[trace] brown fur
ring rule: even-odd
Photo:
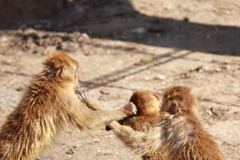
[[[158,95],[153,92],[149,90],[139,90],[135,92],[134,92],[130,99],[130,102],[134,103],[137,107],[138,113],[137,111],[137,115],[132,116],[124,118],[124,119],[119,121],[120,124],[125,125],[126,125],[132,128],[136,131],[141,131],[145,132],[146,131],[154,125],[158,120],[160,113],[160,108],[159,99]]]
[[[149,90],[139,90],[135,92],[134,92],[130,99],[130,102],[132,102],[136,105],[138,110],[137,115],[127,117],[122,120],[118,121],[121,125],[125,125],[130,127],[135,131],[141,131],[146,133],[149,130],[155,125],[157,124],[159,119],[160,113],[160,105],[159,101],[160,99],[158,95],[153,92]],[[162,154],[153,154],[155,155],[151,155],[151,159],[162,159]],[[149,154],[144,154],[146,155],[142,155],[142,159],[145,160],[149,160]]]
[[[118,122],[114,121],[108,124],[108,125],[119,138],[123,141],[125,145],[129,147],[136,153],[143,156],[144,160],[224,160],[224,158],[212,136],[205,130],[201,121],[197,113],[198,103],[195,97],[190,93],[190,89],[183,87],[173,87],[164,94],[162,107],[160,117],[158,124],[145,133],[144,132],[136,131],[129,127],[120,125]]]
[[[77,62],[65,54],[60,52],[56,52],[49,57],[44,63],[44,68],[42,72],[35,76],[35,77],[30,83],[19,104],[11,114],[7,116],[7,119],[0,132],[0,160],[25,160],[33,158],[43,148],[48,144],[50,144],[59,131],[66,127],[69,122],[81,130],[92,129],[103,125],[112,120],[119,120],[127,116],[132,115],[136,112],[136,108],[132,103],[124,107],[111,110],[106,110],[94,111],[85,106],[85,104],[80,101],[74,91],[74,88],[78,80],[76,74]]]

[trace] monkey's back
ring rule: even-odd
[[[139,116],[136,116],[132,117],[124,118],[123,120],[119,121],[120,124],[128,126],[132,128],[134,129],[132,130],[145,132],[147,131],[155,125],[158,121],[158,117],[153,117]]]
[[[163,134],[161,135],[165,135],[161,138],[165,139],[163,145],[168,147],[164,148],[164,147],[161,149],[167,149],[166,153],[168,153],[168,155],[166,155],[166,159],[169,160],[224,160],[223,154],[220,151],[216,142],[215,142],[213,137],[206,131],[198,117],[193,116],[190,116],[186,118],[186,116],[182,117],[181,116],[177,117],[177,116],[170,121],[166,120],[162,122],[166,125],[167,123],[169,124],[167,133],[163,128]]]
[[[3,125],[0,132],[0,160],[24,160],[32,157],[32,155],[36,155],[44,146],[51,142],[57,132],[61,128],[66,124],[63,123],[59,123],[59,121],[64,121],[57,117],[61,117],[64,119],[61,113],[61,106],[54,103],[60,97],[51,96],[51,91],[45,90],[45,93],[40,92],[38,93],[36,89],[37,85],[31,84],[24,95],[20,103],[10,115],[8,115],[6,121]],[[33,86],[35,90],[31,89]],[[34,92],[36,92],[34,96]]]

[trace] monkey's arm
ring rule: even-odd
[[[120,138],[123,143],[128,147],[132,149],[135,153],[140,155],[144,155],[150,152],[155,152],[157,149],[160,143],[160,135],[158,131],[156,132],[155,130],[151,131],[148,133],[141,132],[139,131],[135,131],[130,127],[122,125],[115,121],[113,121],[107,124],[107,128],[109,128],[116,134],[118,138]]]
[[[105,110],[105,108],[104,108],[100,105],[92,100],[88,95],[86,91],[82,91],[76,90],[76,94],[77,94],[79,99],[84,103],[86,104],[86,106],[93,110]]]
[[[130,103],[123,107],[109,110],[101,110],[93,111],[93,110],[86,107],[83,103],[79,103],[79,106],[70,111],[68,118],[69,118],[70,122],[81,130],[88,129],[94,129],[98,127],[103,126],[110,122],[110,121],[123,119],[124,118],[128,116],[134,115],[137,113],[137,109],[135,105],[132,103]]]

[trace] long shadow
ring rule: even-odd
[[[218,54],[223,55],[233,55],[240,56],[240,47],[239,43],[240,39],[240,28],[238,27],[214,25],[209,25],[191,22],[186,18],[182,20],[178,20],[144,15],[135,10],[132,5],[128,0],[93,0],[89,1],[85,1],[77,1],[71,2],[69,9],[58,14],[58,15],[48,19],[39,21],[35,20],[31,20],[26,23],[15,26],[4,24],[0,25],[2,29],[20,28],[31,27],[42,30],[46,30],[60,32],[71,32],[78,31],[87,33],[90,37],[135,42],[148,45],[163,47],[182,49],[194,51]]]
[[[183,58],[188,55],[194,53],[190,51],[189,52],[182,54],[178,56],[173,57],[169,56],[174,53],[173,52],[169,52],[162,55],[154,56],[152,61],[143,64],[139,64],[139,66],[136,66],[136,64],[126,67],[122,69],[109,74],[104,75],[100,77],[95,78],[88,81],[81,81],[81,83],[83,86],[88,88],[88,90],[89,90],[100,87],[101,86],[109,86],[109,84],[113,82],[118,81],[125,78],[129,76],[135,75],[142,72],[150,69],[156,66],[170,62],[180,58]],[[160,60],[165,57],[166,58],[167,56],[167,60],[163,61]],[[124,89],[128,89],[130,88],[126,88]],[[115,87],[116,89],[116,86]]]
[[[231,26],[209,25],[191,22],[187,19],[179,20],[144,15],[134,9],[131,3],[127,0],[84,0],[82,1],[73,1],[68,9],[53,17],[42,20],[30,20],[26,22],[18,24],[4,24],[0,22],[0,29],[4,30],[34,28],[37,30],[51,31],[56,33],[61,32],[68,33],[77,32],[87,33],[90,37],[103,39],[122,40],[120,41],[134,42],[147,45],[171,48],[175,48],[177,50],[188,50],[185,55],[177,55],[177,51],[173,53],[167,53],[160,55],[156,55],[138,50],[137,54],[147,54],[153,56],[154,61],[138,66],[132,65],[111,73],[88,81],[82,82],[83,85],[90,89],[96,88],[102,86],[107,86],[111,87],[109,84],[124,78],[128,76],[136,74],[149,69],[157,65],[170,62],[178,58],[185,58],[186,55],[196,52],[203,52],[224,55],[231,55],[240,56],[240,47],[239,43],[240,39],[240,28]],[[122,48],[106,44],[104,45],[99,45],[99,47],[111,48],[121,50],[131,51],[136,50],[136,48],[128,47]],[[17,34],[24,39],[32,38],[38,40],[45,37],[40,37],[36,35],[23,35]],[[66,33],[59,37],[64,41],[71,41],[71,40]],[[163,62],[158,60],[164,57],[169,59]],[[93,46],[98,47],[96,44],[88,44]],[[176,54],[177,56],[172,57],[171,54]],[[198,60],[202,59],[200,56]]]

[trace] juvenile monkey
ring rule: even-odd
[[[132,149],[136,153],[142,156],[144,160],[224,160],[223,154],[220,151],[216,142],[214,141],[212,136],[205,130],[197,112],[198,104],[197,99],[190,93],[190,89],[185,87],[173,87],[167,91],[164,95],[163,100],[163,104],[161,110],[159,121],[156,125],[145,133],[140,131],[135,131],[131,128],[127,126],[121,125],[115,121],[111,122],[106,126],[112,129],[115,134],[119,137],[124,144]]]
[[[134,103],[136,106],[138,111],[136,115],[127,117],[122,120],[119,121],[120,124],[129,126],[130,127],[134,129],[132,130],[138,131],[142,131],[144,132],[151,128],[158,120],[160,113],[160,109],[159,96],[153,92],[149,90],[139,90],[135,92],[134,92],[130,99],[130,102]]]
[[[34,158],[37,153],[47,145],[50,144],[59,131],[63,129],[70,123],[81,130],[94,129],[113,120],[118,120],[131,115],[136,114],[136,107],[130,103],[124,107],[110,110],[102,110],[94,111],[86,106],[85,104],[80,101],[75,93],[74,88],[78,83],[78,77],[76,73],[78,66],[77,62],[62,52],[57,52],[49,56],[49,57],[44,63],[44,68],[41,73],[37,74],[32,81],[31,81],[20,102],[13,112],[7,116],[6,122],[3,125],[0,132],[0,160],[28,160]]]

